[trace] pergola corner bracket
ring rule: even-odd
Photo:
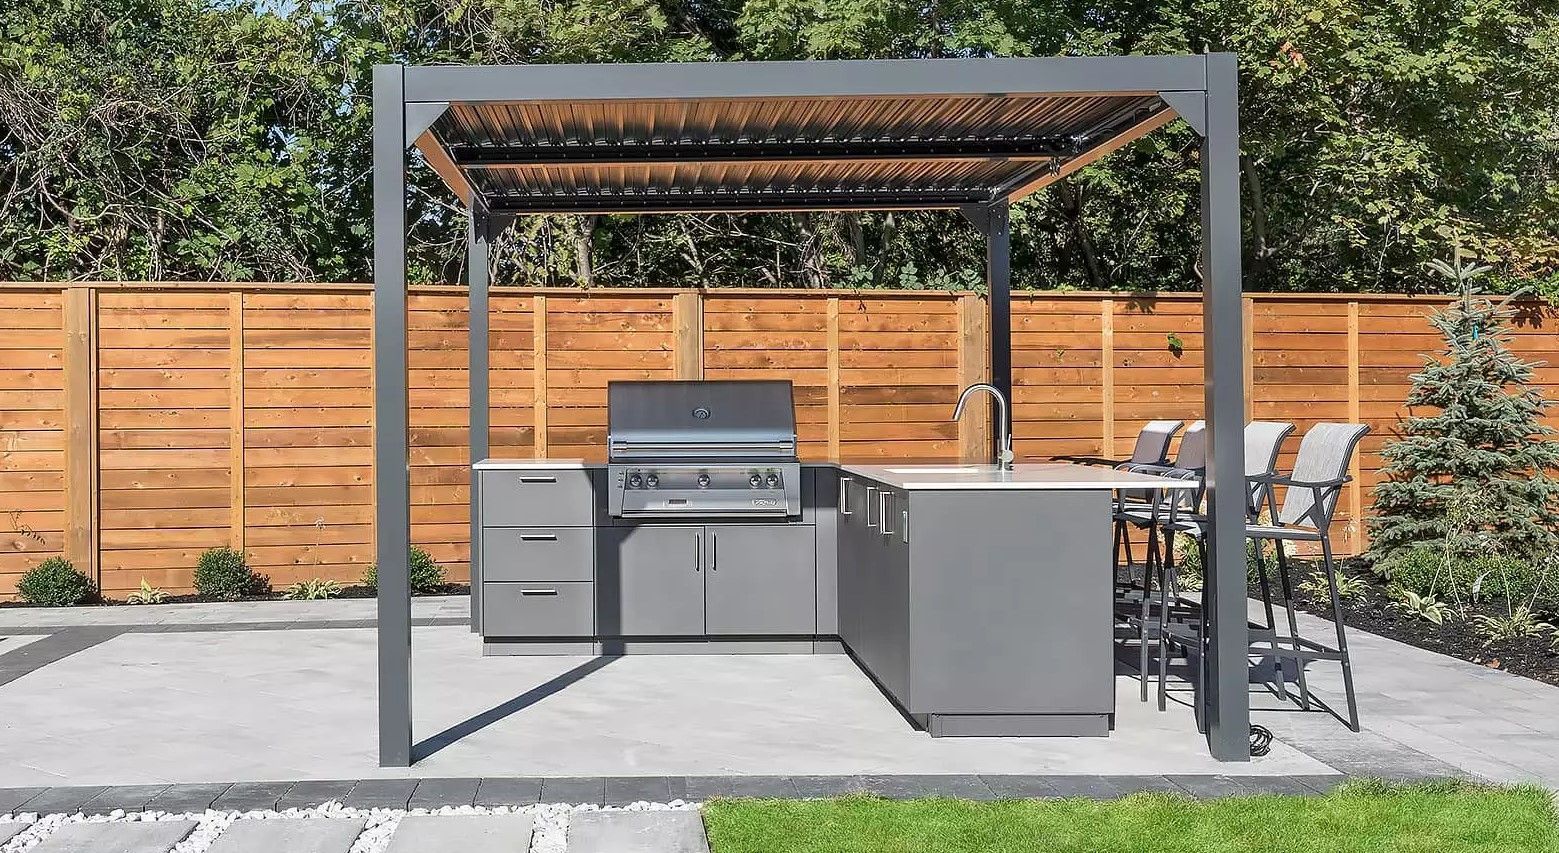
[[[448,111],[450,104],[446,102],[408,102],[404,104],[405,112],[405,136],[408,145],[414,144],[441,117]]]
[[[1201,91],[1173,90],[1158,92],[1159,97],[1200,136],[1205,137],[1207,124],[1206,115],[1206,93]]]

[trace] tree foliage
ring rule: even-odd
[[[570,0],[13,0],[0,9],[0,279],[110,278],[360,280],[370,276],[369,73],[374,62],[608,62],[1149,53],[1235,50],[1240,56],[1248,288],[1262,290],[1428,290],[1442,287],[1422,270],[1451,228],[1493,269],[1491,284],[1559,287],[1559,17],[1550,0],[1072,2],[1068,0]],[[642,217],[538,217],[519,223],[495,250],[499,280],[545,283],[968,286],[979,281],[983,255],[977,237],[954,214],[945,213]],[[1013,212],[1014,268],[1020,286],[1188,290],[1198,285],[1198,174],[1195,136],[1178,123],[1018,204]],[[463,215],[429,169],[416,168],[411,180],[412,276],[446,281],[462,275]]]
[[[1445,341],[1443,352],[1425,358],[1424,368],[1414,375],[1406,403],[1414,412],[1400,423],[1401,436],[1383,447],[1383,481],[1375,488],[1371,543],[1376,562],[1387,564],[1416,548],[1451,542],[1461,559],[1493,553],[1531,562],[1546,559],[1559,541],[1559,483],[1551,474],[1559,465],[1559,443],[1551,440],[1555,432],[1541,421],[1550,404],[1533,383],[1534,365],[1518,358],[1508,347],[1509,324],[1516,315],[1508,300],[1497,302],[1474,295],[1474,281],[1489,268],[1466,264],[1458,248],[1450,265],[1438,260],[1433,268],[1461,292],[1458,300],[1429,319]]]

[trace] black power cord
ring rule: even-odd
[[[1268,754],[1273,738],[1272,732],[1263,726],[1257,725],[1250,725],[1250,755],[1254,757],[1260,757]]]

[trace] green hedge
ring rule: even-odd
[[[1441,550],[1428,548],[1414,548],[1378,565],[1376,570],[1392,581],[1420,595],[1434,593],[1440,601],[1454,601],[1457,594],[1466,601],[1472,599],[1475,584],[1479,601],[1508,602],[1519,605],[1536,600],[1536,609],[1551,612],[1559,609],[1559,579],[1553,570],[1522,560],[1494,555],[1452,560],[1448,570]]]
[[[73,606],[89,599],[94,593],[92,582],[87,576],[75,568],[71,562],[61,557],[50,557],[23,574],[17,584],[17,591],[24,601],[41,606]]]

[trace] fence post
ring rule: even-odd
[[[1101,325],[1101,425],[1102,438],[1099,456],[1111,459],[1114,455],[1115,429],[1115,382],[1114,329],[1115,299],[1106,298],[1101,301],[1100,313]]]
[[[533,425],[533,457],[544,458],[548,452],[547,432],[548,428],[548,389],[547,366],[548,337],[547,330],[547,297],[543,294],[538,294],[533,297]]]
[[[1347,356],[1348,360],[1348,418],[1350,423],[1359,423],[1361,415],[1360,382],[1360,306],[1359,300],[1350,300],[1348,304],[1347,326],[1348,336]],[[1361,458],[1363,454],[1362,449],[1352,455],[1349,474],[1353,479],[1349,489],[1350,523],[1350,542],[1354,554],[1361,553],[1368,545],[1365,521],[1363,515],[1363,501],[1361,477]]]
[[[99,471],[97,335],[98,318],[96,289],[74,285],[63,291],[62,323],[65,334],[65,400],[66,532],[63,554],[101,588],[99,504]]]
[[[960,329],[958,367],[958,380],[960,388],[976,383],[991,381],[989,313],[982,304],[981,297],[975,293],[963,293],[958,298],[957,307]],[[960,458],[985,461],[991,454],[991,418],[987,410],[989,402],[983,395],[973,411],[967,412],[957,424]]]
[[[240,289],[229,293],[229,411],[230,429],[229,444],[230,496],[230,548],[243,552],[245,545],[245,373],[243,293]]]
[[[826,317],[827,379],[827,438],[829,458],[837,460],[840,454],[841,418],[840,320],[839,312],[840,304],[839,297],[833,295],[827,299]]]
[[[688,290],[676,293],[673,298],[674,350],[674,378],[681,380],[697,380],[703,378],[703,295],[701,291]]]

